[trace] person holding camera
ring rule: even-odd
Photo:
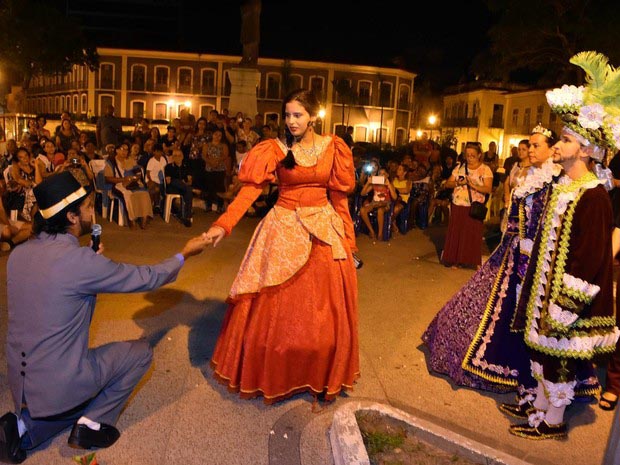
[[[93,186],[94,180],[94,175],[84,157],[73,148],[68,150],[67,154],[68,158],[64,163],[57,168],[56,173],[64,171],[68,171],[79,181],[82,186]]]
[[[384,241],[383,232],[386,213],[390,211],[392,203],[397,197],[397,192],[389,178],[387,170],[383,168],[379,168],[377,176],[369,176],[360,194],[363,197],[372,192],[372,197],[361,206],[360,215],[369,232],[369,236],[373,241],[377,240]],[[377,211],[377,232],[374,231],[369,215],[373,211]]]
[[[491,193],[492,189],[493,174],[489,166],[483,163],[480,143],[467,142],[465,150],[465,163],[457,167],[445,184],[445,188],[453,188],[450,217],[445,241],[441,259],[444,264],[456,268],[463,265],[477,267],[481,265],[482,259],[482,245],[484,222],[470,216],[472,202],[486,203],[487,195]]]

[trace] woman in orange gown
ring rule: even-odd
[[[299,89],[284,99],[284,113],[287,129],[286,143],[276,139],[267,140],[255,146],[242,162],[238,176],[243,186],[224,214],[219,217],[207,233],[215,246],[229,233],[262,191],[264,184],[278,182],[279,197],[276,204],[257,226],[227,300],[229,304],[211,362],[215,377],[245,398],[262,395],[266,403],[272,403],[306,390],[319,398],[332,399],[342,390],[350,388],[359,376],[357,278],[352,253],[356,251],[355,236],[348,206],[348,195],[355,187],[355,175],[351,151],[341,138],[333,135],[319,136],[313,129],[320,105],[312,92]]]

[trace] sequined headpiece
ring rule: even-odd
[[[546,92],[546,97],[552,111],[559,116],[568,130],[580,137],[585,145],[594,145],[600,149],[594,151],[593,159],[602,160],[607,149],[616,150],[620,147],[620,71],[608,64],[608,58],[600,53],[592,51],[587,51],[576,54],[569,61],[582,68],[586,74],[586,85],[577,87],[573,85],[566,85]]]
[[[542,126],[541,123],[539,123],[534,127],[531,132],[533,134],[541,134],[546,137],[549,138],[554,138],[554,135],[552,131]]]

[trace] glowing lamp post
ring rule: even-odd
[[[325,117],[326,113],[325,109],[321,108],[318,113],[317,124],[316,130],[318,134],[322,135],[323,131],[323,121]]]
[[[430,128],[430,133],[429,138],[432,142],[433,138],[432,136],[433,134],[433,129],[435,125],[437,122],[437,118],[435,115],[431,114],[428,118],[428,124]]]

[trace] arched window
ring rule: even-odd
[[[101,63],[99,70],[99,87],[103,89],[114,89],[114,81],[115,67],[114,63]]]
[[[205,68],[201,70],[201,94],[206,95],[216,95],[216,70],[212,69]]]
[[[188,94],[192,93],[193,73],[193,69],[188,67],[180,67],[178,69],[177,92],[180,93],[184,93]]]
[[[140,64],[133,64],[131,67],[131,90],[138,91],[142,91],[146,90],[146,65]]]
[[[281,77],[279,73],[267,73],[266,80],[266,89],[265,98],[270,99],[280,99],[280,89]]]
[[[155,67],[154,72],[154,80],[155,84],[153,89],[158,92],[169,92],[169,82],[170,68],[167,66],[160,65]]]

